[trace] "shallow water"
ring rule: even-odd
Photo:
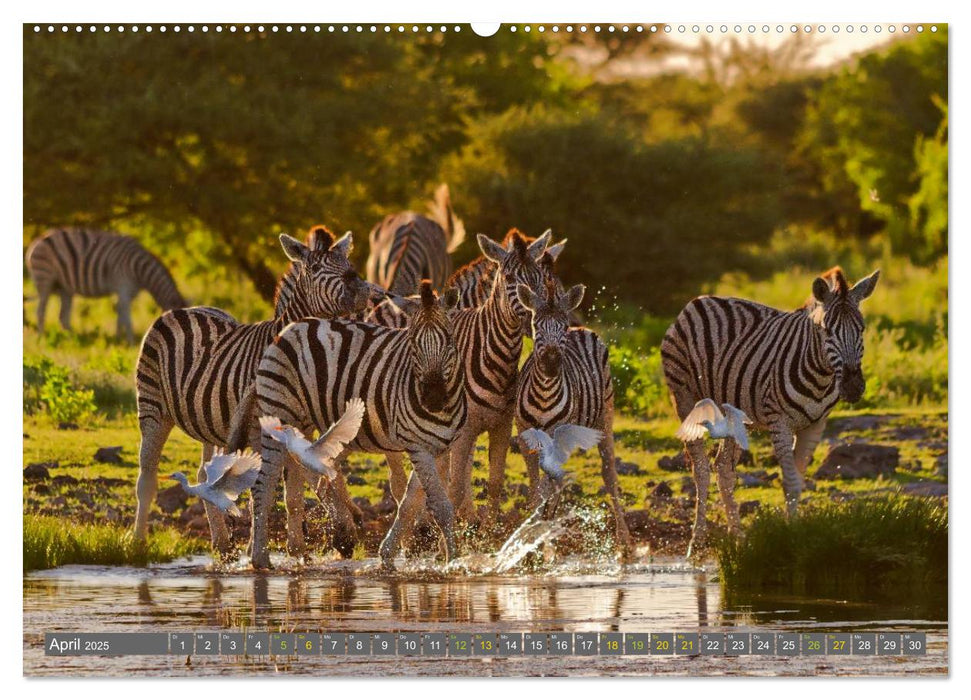
[[[266,674],[550,675],[653,674],[710,675],[884,675],[904,673],[947,673],[947,623],[924,610],[836,601],[763,601],[734,608],[724,607],[714,574],[674,560],[620,566],[613,562],[565,561],[539,575],[476,574],[490,568],[473,559],[460,560],[444,574],[430,561],[410,564],[394,576],[382,573],[374,560],[359,562],[330,561],[263,574],[244,569],[216,571],[205,556],[147,568],[71,566],[24,576],[24,673],[30,675],[203,675],[245,673]],[[721,631],[926,631],[928,655],[908,658],[864,657],[599,657],[480,659],[301,657],[291,659],[193,656],[188,666],[185,657],[44,657],[43,632],[213,631],[241,627],[269,631],[452,631],[456,632],[557,631],[692,632],[704,628]]]

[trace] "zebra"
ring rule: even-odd
[[[369,235],[370,251],[366,266],[367,280],[401,296],[413,294],[421,280],[429,278],[436,289],[441,289],[452,272],[451,254],[464,242],[465,233],[463,223],[453,214],[447,185],[443,184],[437,190],[431,208],[432,219],[409,211],[387,216],[383,221],[376,225]]]
[[[137,412],[141,435],[135,537],[144,540],[152,501],[156,495],[158,463],[168,435],[176,425],[193,438],[203,443],[202,464],[210,459],[214,447],[226,445],[234,409],[256,377],[257,366],[264,350],[288,323],[306,316],[335,316],[358,311],[366,306],[371,286],[358,276],[347,258],[352,249],[352,236],[349,232],[337,241],[323,225],[312,229],[305,244],[286,234],[280,234],[280,243],[291,262],[276,291],[274,319],[252,324],[241,324],[226,312],[208,306],[170,311],[158,318],[144,337],[136,367]],[[207,506],[212,542],[218,552],[229,550],[230,537],[221,514]]]
[[[73,295],[97,297],[117,294],[117,336],[135,342],[130,313],[132,301],[141,289],[146,289],[163,311],[185,307],[186,303],[166,266],[134,238],[114,233],[78,228],[60,228],[47,231],[30,245],[25,255],[28,270],[38,292],[37,321],[38,331],[43,335],[48,301],[51,293],[57,293],[61,299],[60,322],[64,330],[71,331],[71,311]]]
[[[861,302],[872,294],[879,278],[879,269],[850,287],[841,268],[835,267],[813,281],[811,296],[804,306],[790,313],[742,299],[702,296],[688,303],[665,334],[661,346],[662,367],[679,420],[683,420],[701,398],[709,398],[720,404],[726,402],[743,410],[753,421],[753,428],[768,431],[783,474],[783,486],[788,512],[794,515],[804,484],[804,475],[813,452],[821,438],[826,418],[840,399],[855,404],[866,390],[862,368],[864,320],[859,307]],[[710,467],[702,439],[686,442],[685,452],[693,467],[697,495],[693,533],[688,556],[705,542],[705,513]],[[732,532],[740,532],[740,519],[733,495],[734,469],[741,452],[734,440],[724,440],[715,458],[720,492]]]
[[[631,553],[631,540],[625,517],[615,466],[613,429],[614,395],[607,348],[595,332],[584,327],[570,327],[570,315],[581,303],[585,290],[584,285],[576,285],[564,292],[551,272],[546,277],[544,294],[537,294],[525,284],[517,287],[520,302],[531,312],[534,349],[522,367],[517,390],[515,418],[518,433],[535,427],[549,433],[559,425],[573,424],[595,429],[604,434],[598,447],[602,463],[601,472],[615,520],[615,533],[625,559]],[[523,451],[531,486],[531,505],[537,505],[539,491],[539,454]]]
[[[324,430],[339,417],[348,399],[359,397],[365,401],[366,413],[358,435],[346,450],[408,454],[414,467],[395,520],[380,548],[382,562],[389,568],[397,549],[403,520],[413,519],[424,498],[418,484],[428,493],[429,508],[445,538],[447,559],[455,557],[454,512],[438,472],[445,469],[444,456],[467,417],[462,368],[448,311],[454,307],[457,296],[449,290],[437,298],[428,279],[421,284],[419,302],[403,302],[410,321],[406,329],[393,329],[346,319],[305,319],[287,326],[264,353],[258,368],[251,406],[241,405],[237,415],[270,415],[309,434],[316,428]],[[268,541],[268,519],[282,468],[290,461],[278,442],[265,434],[262,438],[263,471],[253,491],[252,562],[255,568],[269,568]],[[287,480],[287,503],[290,532],[289,542],[302,550],[303,474],[289,467],[299,478]],[[239,425],[248,424],[251,433],[253,421],[236,419],[231,444],[242,444]]]

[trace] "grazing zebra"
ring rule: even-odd
[[[276,291],[274,319],[254,324],[242,324],[223,311],[208,306],[169,311],[157,319],[143,340],[136,370],[137,405],[141,439],[135,536],[145,538],[150,507],[157,491],[157,471],[162,449],[172,428],[177,425],[190,436],[203,443],[203,464],[210,458],[214,447],[226,445],[233,413],[245,390],[252,385],[262,352],[288,323],[306,316],[333,317],[361,310],[367,304],[370,286],[357,275],[347,258],[353,246],[350,232],[335,242],[327,228],[317,227],[310,232],[306,245],[283,233],[279,239],[291,263]],[[213,546],[220,551],[229,550],[230,538],[221,514],[207,506]]]
[[[467,417],[462,371],[448,312],[454,305],[457,295],[447,292],[437,299],[428,280],[421,285],[420,302],[404,302],[410,320],[407,329],[392,329],[358,321],[306,319],[288,326],[266,350],[259,365],[252,406],[241,406],[239,412],[270,415],[309,434],[315,429],[323,430],[340,417],[348,400],[362,398],[367,408],[357,437],[347,447],[348,451],[408,453],[414,468],[394,523],[381,546],[381,559],[389,567],[397,548],[403,520],[413,518],[424,499],[418,483],[427,491],[430,509],[445,538],[447,558],[455,557],[454,512],[438,472],[446,466],[442,458]],[[253,491],[252,561],[255,568],[268,568],[268,519],[282,468],[290,460],[280,442],[266,435],[262,435],[263,472]],[[287,479],[287,504],[290,523],[289,543],[302,552],[303,473],[296,480]],[[242,443],[235,427],[231,444]]]
[[[60,323],[65,330],[69,330],[73,295],[96,297],[117,294],[117,334],[119,338],[124,335],[129,343],[135,342],[130,315],[132,301],[141,289],[146,289],[163,310],[186,307],[186,301],[179,292],[171,275],[163,263],[132,237],[106,232],[77,228],[51,229],[30,245],[26,254],[26,263],[38,292],[37,323],[39,332],[43,333],[48,299],[53,292],[59,294],[61,300]]]
[[[550,272],[547,276],[545,293],[537,294],[526,285],[518,286],[518,295],[523,305],[531,311],[534,348],[521,370],[516,400],[516,424],[518,433],[535,428],[548,432],[563,424],[575,424],[600,431],[603,435],[598,447],[602,461],[601,470],[606,492],[609,496],[615,520],[616,537],[625,558],[631,553],[631,539],[627,526],[615,468],[613,431],[614,397],[607,347],[593,331],[580,327],[570,328],[570,314],[581,303],[585,290],[584,285],[576,285],[565,292],[558,288],[556,278]],[[539,501],[539,455],[524,451],[534,504]]]
[[[464,240],[464,226],[452,211],[448,187],[443,184],[437,190],[431,208],[433,219],[411,212],[389,215],[370,232],[370,252],[366,265],[367,279],[396,294],[407,295],[415,293],[421,280],[430,279],[435,289],[442,289],[452,271],[451,253],[455,251]]]
[[[679,419],[683,421],[700,399],[709,398],[720,404],[728,402],[748,414],[754,428],[769,431],[777,459],[782,466],[784,494],[789,512],[794,514],[804,485],[803,476],[824,429],[826,417],[840,399],[853,403],[861,398],[866,387],[862,369],[864,319],[858,305],[872,293],[879,278],[879,270],[850,287],[841,269],[837,266],[812,282],[812,295],[803,307],[789,313],[742,299],[705,296],[690,301],[666,333],[661,346],[663,370]],[[702,545],[705,537],[705,511],[710,468],[702,439],[687,441],[685,449],[693,467],[697,496],[694,528],[689,553]],[[735,464],[741,452],[734,440],[725,439],[716,457],[719,487],[731,530],[740,532],[740,520],[733,496]]]

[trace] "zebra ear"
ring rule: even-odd
[[[482,234],[477,234],[477,240],[478,244],[484,256],[491,261],[500,264],[504,261],[508,254],[502,245]]]
[[[453,287],[448,287],[442,294],[440,300],[443,307],[446,311],[454,309],[458,305],[459,297],[458,290]]]
[[[527,249],[534,260],[538,260],[546,250],[549,243],[552,237],[552,233],[551,229],[547,229],[544,233],[529,245]]]
[[[812,291],[813,295],[818,302],[824,304],[828,302],[832,297],[833,293],[825,279],[818,277],[813,281]]]
[[[517,284],[517,295],[520,301],[527,310],[534,311],[538,305],[538,301],[535,294],[529,286],[519,283],[521,284]]]
[[[309,254],[309,248],[302,242],[285,233],[281,233],[279,237],[280,242],[287,257],[294,262],[303,262]]]
[[[872,274],[858,282],[849,291],[850,296],[853,301],[858,304],[871,295],[879,279],[880,274],[880,270],[876,270]]]
[[[585,285],[579,284],[570,288],[566,295],[565,301],[566,311],[572,311],[579,307],[585,293]]]
[[[351,231],[348,231],[330,247],[330,251],[340,253],[345,257],[349,257],[349,256],[353,249],[353,235]]]
[[[558,257],[563,251],[567,242],[567,239],[564,239],[559,242],[555,244],[548,247],[544,252],[549,255],[553,261],[556,261]]]

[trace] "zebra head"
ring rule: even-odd
[[[450,398],[455,398],[460,394],[459,369],[459,358],[454,339],[452,325],[448,312],[454,308],[458,300],[458,293],[453,288],[446,289],[440,297],[436,295],[429,280],[422,280],[418,299],[408,298],[402,300],[402,307],[409,319],[407,331],[412,368],[416,379],[418,398],[422,406],[431,413],[439,413],[448,407]]]
[[[841,398],[850,403],[858,402],[865,392],[866,384],[862,369],[862,359],[864,350],[863,337],[865,323],[859,306],[862,301],[871,295],[879,278],[879,269],[850,288],[841,267],[836,267],[813,281],[811,305],[812,317],[823,335],[826,358],[834,372]]]
[[[305,244],[286,234],[280,234],[281,245],[292,263],[277,293],[277,316],[286,311],[291,318],[310,316],[314,317],[331,318],[357,313],[366,308],[371,292],[370,286],[360,278],[349,260],[349,255],[353,248],[352,233],[348,232],[338,240],[324,227],[319,225],[311,230]]]
[[[538,294],[543,294],[545,275],[540,260],[547,251],[553,261],[562,252],[565,241],[549,247],[552,234],[551,229],[531,242],[517,230],[513,229],[506,237],[506,246],[502,245],[481,234],[477,237],[482,254],[498,266],[492,294],[500,293],[504,302],[520,320],[523,327],[528,328],[530,324],[530,315],[517,293],[517,285],[525,285]]]
[[[562,366],[562,347],[571,323],[572,312],[581,304],[585,291],[585,285],[576,285],[564,292],[555,276],[548,276],[545,281],[545,294],[538,295],[526,285],[520,284],[517,288],[517,294],[521,302],[532,313],[532,334],[537,364],[542,374],[550,377],[558,375]]]

